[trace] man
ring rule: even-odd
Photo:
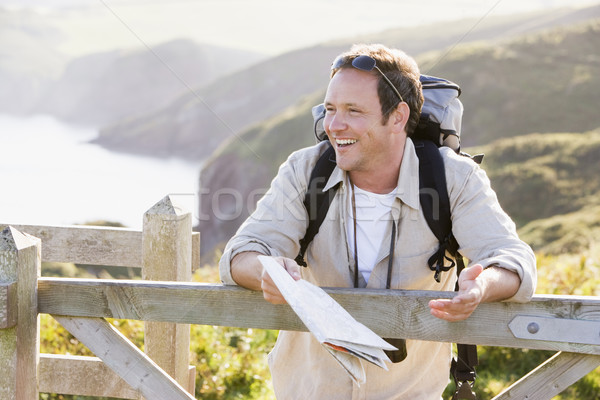
[[[220,263],[222,282],[263,291],[265,300],[277,304],[285,301],[257,259],[260,254],[274,256],[295,280],[302,278],[320,286],[385,288],[389,277],[392,289],[453,290],[456,278],[452,271],[443,274],[438,284],[426,263],[439,244],[420,210],[419,197],[418,159],[410,136],[418,122],[423,101],[418,68],[414,60],[402,52],[379,45],[357,45],[334,61],[325,100],[326,113],[323,123],[330,143],[335,149],[337,164],[325,188],[340,184],[324,222],[307,251],[307,268],[299,267],[294,260],[307,227],[306,211],[302,203],[312,169],[328,143],[323,143],[293,153],[281,167],[268,192],[226,247]],[[469,159],[455,154],[450,148],[440,148],[444,161],[454,232],[462,254],[473,262],[459,277],[459,291],[454,298],[431,301],[429,305],[433,316],[449,321],[464,320],[483,302],[502,300],[527,302],[535,291],[535,258],[529,246],[518,239],[514,224],[502,210],[484,172]],[[402,362],[391,364],[389,372],[365,362],[366,384],[357,386],[309,333],[282,331],[269,358],[275,392],[279,399],[439,399],[447,383],[451,356],[451,344],[407,340],[407,357]],[[391,243],[396,250],[390,255]]]

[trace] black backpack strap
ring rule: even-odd
[[[308,215],[309,221],[308,227],[304,238],[300,240],[300,250],[295,260],[299,265],[306,266],[305,255],[308,246],[318,232],[320,226],[326,217],[331,201],[335,195],[338,186],[336,186],[325,192],[323,190],[336,165],[335,155],[335,151],[333,147],[329,145],[326,151],[320,157],[317,161],[312,171],[305,196],[304,203]]]
[[[428,140],[414,140],[415,148],[419,161],[419,197],[424,216],[430,228],[440,243],[438,250],[429,258],[428,263],[430,269],[435,272],[434,277],[436,281],[440,282],[442,272],[447,271],[455,266],[455,261],[446,255],[446,250],[453,256],[457,254],[458,245],[452,233],[450,205],[445,176],[443,160],[437,145]]]
[[[451,370],[451,374],[454,380],[456,389],[454,394],[451,400],[477,400],[476,396],[473,390],[474,383],[476,379],[476,372],[474,367],[478,365],[477,350],[477,346],[475,345],[457,344],[457,357],[452,359]]]
[[[472,389],[477,376],[475,368],[478,364],[477,345],[463,344],[457,343],[457,357],[452,359],[451,370],[451,374],[455,383],[456,390],[451,400],[476,400],[475,394]],[[457,277],[461,273],[465,266],[462,256],[459,253],[456,260],[457,264]],[[454,290],[458,291],[459,287],[457,282]]]
[[[440,242],[439,248],[428,261],[429,267],[435,272],[434,277],[439,283],[441,272],[449,270],[456,265],[457,277],[464,268],[464,262],[462,257],[458,252],[458,244],[452,233],[452,227],[450,205],[445,176],[443,160],[436,144],[428,140],[415,140],[415,148],[419,161],[420,203],[426,220],[430,228]],[[478,365],[477,352],[477,347],[473,345],[457,344],[457,358],[452,360],[451,373],[456,384],[456,391],[452,400],[467,399],[476,399],[472,388],[476,378],[475,366]],[[446,250],[455,258],[453,259],[446,256]],[[454,289],[458,291],[458,281]],[[444,265],[447,260],[450,265]]]

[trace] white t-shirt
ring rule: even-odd
[[[378,194],[369,192],[354,186],[356,217],[357,227],[356,225],[359,271],[367,282],[374,267],[377,262],[377,257],[380,251],[381,245],[389,246],[389,243],[382,244],[384,238],[385,232],[391,220],[391,208],[395,199],[396,191],[386,194]],[[348,243],[350,249],[353,256],[355,251],[354,244],[354,217],[352,214],[352,207],[351,202],[348,207],[348,223],[346,227]],[[350,202],[352,196],[347,196]]]

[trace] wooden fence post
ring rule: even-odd
[[[41,241],[35,237],[22,233],[11,227],[7,227],[0,234],[0,282],[10,289],[12,282],[16,282],[16,295],[10,295],[6,296],[8,304],[16,299],[16,307],[13,303],[6,306],[7,315],[16,311],[16,327],[11,323],[5,324],[6,328],[0,330],[0,398],[4,400],[25,400],[38,399],[37,368],[39,357],[39,327],[37,289],[37,280],[40,275],[41,265]],[[14,317],[8,320],[15,321]]]
[[[170,196],[166,196],[152,207],[144,214],[142,239],[143,279],[148,280],[173,281],[191,281],[192,269],[192,217],[190,212],[178,207]],[[145,350],[146,354],[181,385],[193,394],[194,390],[189,378],[190,325],[159,322],[145,322]]]

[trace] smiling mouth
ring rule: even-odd
[[[335,140],[338,147],[345,147],[353,144],[357,142],[357,140],[353,139],[337,139]]]

